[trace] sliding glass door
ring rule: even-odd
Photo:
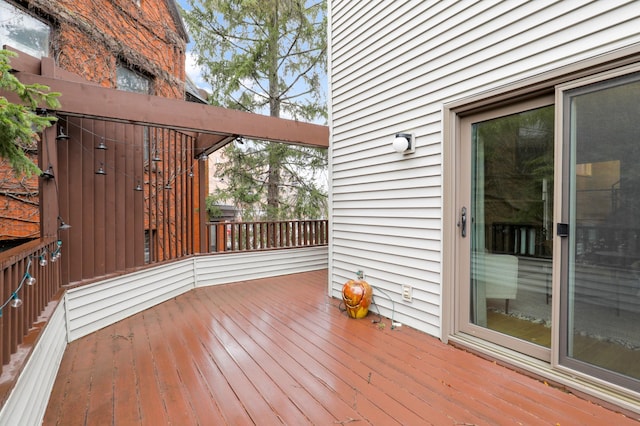
[[[468,271],[462,285],[461,322],[464,331],[539,358],[549,360],[551,341],[551,310],[552,230],[554,164],[554,109],[548,98],[489,113],[476,115],[462,120],[464,160],[468,165],[468,187],[459,193],[459,245]],[[466,168],[461,164],[461,172]]]
[[[455,332],[471,341],[491,350],[508,350],[549,362],[549,366],[607,382],[640,393],[640,65],[629,65],[608,72],[569,81],[549,88],[549,95],[484,105],[456,115],[455,184],[450,193],[455,201],[456,218],[449,230],[455,230],[454,258]]]
[[[563,137],[566,147],[565,166],[569,171],[563,204],[563,219],[567,224],[568,236],[563,243],[567,264],[563,275],[561,315],[561,363],[631,388],[639,389],[640,369],[640,74],[630,74],[563,91]]]

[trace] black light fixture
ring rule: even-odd
[[[60,224],[58,229],[61,230],[67,230],[71,228],[71,225],[66,224],[60,216],[58,216],[58,220]]]
[[[162,158],[158,155],[157,151],[154,151],[154,155],[151,160],[151,161],[156,162],[161,162],[162,160]]]
[[[67,140],[70,138],[65,132],[63,127],[59,126],[58,129],[59,131],[57,137],[56,135],[56,140]]]
[[[55,178],[52,167],[50,164],[47,169],[42,172],[40,176],[44,179],[47,180]]]
[[[101,140],[97,146],[96,147],[97,150],[107,150],[108,148],[104,141],[105,140]]]
[[[139,180],[137,184],[134,188],[134,191],[140,192],[144,191],[143,190],[142,186]]]
[[[96,170],[95,174],[100,175],[105,175],[107,174],[103,167],[103,163],[101,163],[100,167]]]

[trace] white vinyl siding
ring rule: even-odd
[[[186,292],[196,287],[214,285],[322,269],[327,268],[327,246],[286,250],[273,250],[260,252],[220,254],[196,257],[166,264],[69,290],[65,296],[68,341],[72,341]]]
[[[63,303],[51,302],[51,306],[57,303],[46,325],[39,336],[31,353],[7,399],[4,403],[0,412],[0,425],[41,425],[44,417],[49,399],[67,343],[67,339],[65,323],[65,311]],[[12,368],[12,366],[5,366],[5,368]]]
[[[483,93],[581,61],[640,43],[639,6],[634,1],[440,1],[330,0],[329,62],[331,147],[330,210],[332,237],[330,248],[331,295],[338,297],[343,284],[361,269],[374,289],[374,297],[384,315],[390,316],[395,308],[395,319],[437,336],[441,336],[442,182],[442,104]],[[414,132],[417,148],[415,154],[403,155],[391,150],[393,135],[399,132]],[[413,286],[413,303],[401,302],[401,289],[404,284]],[[392,296],[395,306],[382,297],[375,298],[376,286]]]

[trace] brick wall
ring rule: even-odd
[[[181,23],[177,23],[167,0],[141,0],[139,8],[134,0],[33,0],[21,3],[33,14],[39,16],[52,26],[50,54],[58,66],[105,87],[116,87],[116,66],[119,61],[153,79],[153,94],[164,97],[184,99],[186,37]],[[0,161],[0,241],[13,240],[20,241],[25,238],[38,238],[40,227],[38,197],[39,177],[15,177],[5,162]],[[37,160],[35,153],[31,158]]]

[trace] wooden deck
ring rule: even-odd
[[[391,330],[389,321],[374,325],[375,314],[361,320],[350,319],[338,309],[339,301],[326,296],[327,270],[197,289],[71,343],[66,350],[44,420],[44,425],[251,425],[300,424],[451,425],[638,425],[638,422],[459,349],[444,344],[434,338],[405,326]]]

